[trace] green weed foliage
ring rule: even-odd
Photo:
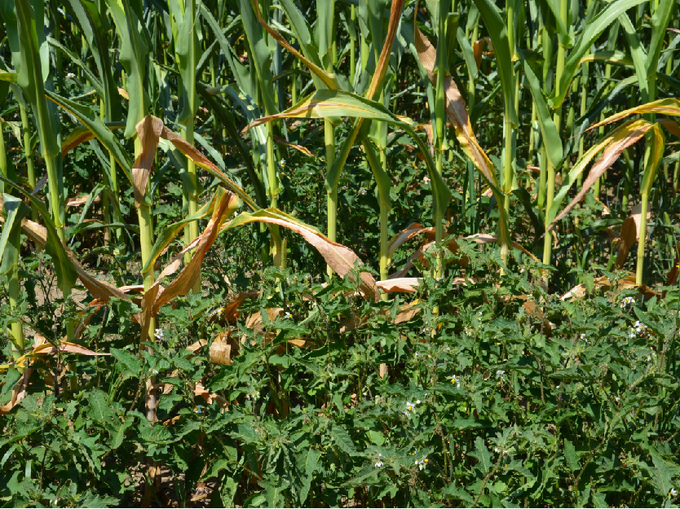
[[[680,290],[678,286],[680,158],[678,152],[680,14],[675,0],[564,1],[262,0],[20,0],[0,3],[0,502],[2,506],[377,507],[673,507],[680,502]]]
[[[203,312],[220,301],[189,297],[161,317],[163,343],[156,342],[140,358],[129,344],[135,333],[124,318],[134,311],[124,302],[113,303],[102,323],[91,325],[85,344],[105,346],[113,357],[77,362],[82,388],[66,400],[55,386],[40,383],[4,421],[5,435],[1,441],[3,496],[8,505],[130,505],[136,502],[144,464],[149,458],[168,469],[158,503],[189,503],[199,481],[210,482],[212,504],[258,506],[339,506],[351,500],[367,506],[521,506],[525,505],[660,506],[674,502],[680,467],[678,463],[678,335],[680,298],[675,287],[664,298],[641,301],[637,293],[597,294],[568,304],[551,297],[531,282],[530,270],[507,274],[500,289],[494,277],[452,291],[452,274],[442,281],[427,279],[415,305],[417,317],[394,325],[403,299],[377,303],[353,296],[354,284],[336,279],[327,286],[291,271],[266,269],[259,282],[260,297],[249,300],[243,309],[253,313],[277,306],[284,310],[278,318],[265,319],[258,335],[239,321],[233,334],[246,337],[231,365],[213,365],[205,348],[193,354],[186,350],[202,330],[213,334],[226,329]],[[140,409],[145,377],[154,373],[158,384],[166,384],[158,409],[159,424],[152,427]],[[547,335],[542,322],[509,296],[519,292],[547,298],[543,309],[553,325]],[[230,402],[226,410],[194,396],[194,386],[204,380],[206,389]],[[58,376],[69,356],[57,356],[35,366],[42,374]],[[498,261],[483,256],[473,261],[479,273],[495,271]],[[303,337],[307,344],[300,349],[289,342]],[[388,365],[387,375],[381,379],[379,365]],[[439,316],[431,312],[441,302]]]

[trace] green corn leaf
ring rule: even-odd
[[[362,145],[378,188],[379,199],[381,206],[386,207],[388,211],[391,209],[390,190],[392,186],[392,182],[379,160],[378,156],[370,142],[365,139],[362,141]]]
[[[619,18],[619,22],[624,30],[629,47],[640,89],[641,100],[645,103],[649,101],[649,88],[647,74],[646,64],[648,57],[642,45],[639,37],[630,19],[624,12]]]
[[[16,190],[31,202],[31,208],[36,211],[42,216],[47,232],[47,238],[45,248],[47,252],[52,258],[54,262],[54,267],[61,289],[67,285],[70,289],[74,285],[78,275],[76,269],[67,254],[65,247],[59,237],[55,224],[42,201],[29,192],[25,191],[21,186],[0,175],[0,181]]]
[[[182,82],[182,94],[180,98],[180,111],[177,122],[185,126],[188,122],[192,122],[198,110],[198,106],[196,86],[196,70],[198,66],[199,54],[199,48],[196,17],[197,9],[195,0],[187,0],[183,2],[176,0],[170,0],[170,10],[176,21],[175,50],[178,58],[177,62]]]
[[[435,195],[436,206],[440,212],[444,212],[452,197],[449,189],[437,171],[430,155],[428,147],[415,132],[410,122],[397,117],[387,110],[382,104],[348,92],[324,89],[316,92],[303,99],[300,103],[281,113],[258,119],[247,126],[246,130],[277,118],[309,118],[346,117],[384,121],[404,129],[416,142],[427,164]],[[327,190],[332,190],[337,186],[342,168],[334,165],[328,174],[326,180]],[[354,142],[348,139],[341,150],[349,152]]]
[[[255,73],[250,73],[248,69],[240,62],[234,53],[233,47],[226,37],[224,32],[228,33],[238,27],[237,21],[241,21],[239,17],[238,19],[223,31],[218,22],[210,11],[206,8],[204,4],[201,4],[200,9],[201,16],[212,30],[212,33],[219,45],[236,81],[238,88],[246,94],[252,97],[257,93]]]
[[[251,71],[254,70],[256,75],[266,114],[270,115],[278,110],[275,101],[273,77],[270,68],[271,55],[264,37],[263,29],[257,19],[250,0],[239,0],[241,19],[247,38],[250,50]]]
[[[320,51],[320,47],[314,37],[311,27],[303,14],[292,0],[281,0],[280,4],[286,15],[304,56],[318,67],[323,68],[322,56]]]
[[[566,60],[562,76],[560,80],[556,85],[552,95],[549,100],[552,107],[557,108],[564,102],[569,86],[578,69],[581,60],[599,37],[608,27],[618,19],[620,15],[629,9],[644,2],[646,0],[615,0],[607,5],[598,15],[593,18],[591,22],[586,25],[575,46],[570,52]]]
[[[475,0],[475,3],[487,28],[488,33],[492,40],[503,94],[505,109],[510,122],[516,127],[519,123],[517,113],[514,107],[514,73],[512,57],[512,51],[509,45],[507,27],[501,16],[498,7],[489,0]]]
[[[319,56],[325,69],[329,69],[332,64],[331,59],[331,52],[333,40],[333,36],[335,13],[335,0],[316,0],[316,20],[314,34],[319,50]]]
[[[56,104],[75,116],[113,156],[131,184],[133,182],[131,172],[132,162],[130,157],[116,137],[112,132],[99,118],[91,109],[83,105],[61,96],[53,92],[48,92],[47,97]]]
[[[555,21],[560,44],[568,48],[573,45],[573,40],[569,33],[564,21],[561,17],[559,0],[541,0],[541,3],[547,6],[553,15],[553,20]]]
[[[100,98],[106,99],[103,86],[100,81],[89,68],[77,55],[55,39],[48,36],[47,40],[50,46],[58,50],[68,57],[73,63],[79,67]]]
[[[0,81],[16,84],[18,79],[18,73],[14,72],[0,71]]]
[[[33,110],[35,116],[42,147],[43,155],[55,157],[59,154],[60,147],[58,141],[59,125],[56,113],[46,105],[44,98],[45,80],[49,73],[49,66],[48,49],[45,39],[43,27],[36,24],[36,20],[43,20],[44,7],[42,0],[17,0],[13,2],[0,2],[0,7],[12,52],[12,59],[17,72],[16,81]]]
[[[136,126],[146,114],[150,104],[150,99],[144,84],[149,51],[147,42],[148,38],[143,25],[131,5],[129,0],[106,0],[110,13],[113,18],[120,36],[121,43],[120,60],[128,75],[127,82],[127,90],[129,97],[129,104],[125,136],[129,138],[136,135]]]
[[[522,57],[523,61],[525,74],[529,88],[533,97],[540,129],[543,138],[543,142],[549,160],[553,167],[558,167],[562,160],[563,156],[563,151],[562,142],[550,112],[541,86],[538,79],[531,68],[527,60]]]
[[[19,260],[21,219],[27,216],[30,211],[21,199],[8,194],[2,193],[3,204],[2,209],[5,219],[0,236],[0,274],[4,275],[8,274],[12,267],[15,267]]]
[[[646,63],[647,67],[647,78],[649,81],[650,89],[656,90],[655,80],[658,70],[658,65],[661,52],[664,46],[664,42],[670,22],[678,8],[678,4],[677,0],[661,0],[656,7],[651,19],[651,39],[647,55],[647,59]],[[653,94],[650,99],[654,100],[656,98]]]
[[[239,154],[244,165],[250,181],[254,188],[258,206],[265,207],[267,202],[265,189],[260,178],[253,165],[251,156],[247,148],[239,135],[234,117],[230,109],[223,105],[223,101],[218,97],[214,95],[205,87],[199,83],[198,86],[198,91],[200,95],[220,121],[222,125],[226,130]]]
[[[114,75],[114,66],[109,54],[110,41],[108,37],[109,24],[105,13],[100,13],[98,7],[99,3],[90,1],[68,0],[68,4],[77,19],[79,27],[86,39],[99,73],[102,83],[105,114],[105,119],[109,121],[121,119],[121,105],[118,97],[117,85]]]

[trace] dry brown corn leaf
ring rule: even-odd
[[[142,150],[135,161],[132,170],[135,205],[138,209],[145,195],[149,178],[153,165],[160,136],[163,131],[164,127],[162,120],[154,116],[148,115],[136,125],[137,134],[142,146]]]

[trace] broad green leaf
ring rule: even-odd
[[[52,37],[48,37],[47,40],[50,46],[61,52],[65,55],[77,66],[81,69],[89,83],[95,90],[97,94],[102,100],[106,99],[103,86],[101,82],[81,59],[73,52],[68,48]]]
[[[475,451],[468,454],[478,460],[477,466],[483,474],[488,474],[493,467],[493,463],[491,458],[491,454],[487,448],[484,442],[483,438],[478,436],[475,441]]]
[[[642,45],[635,28],[625,12],[619,18],[619,22],[624,30],[631,54],[640,90],[641,100],[645,103],[649,101],[649,89],[647,75],[647,71],[645,65],[648,57]]]
[[[563,149],[561,139],[549,110],[542,88],[537,78],[527,60],[523,58],[524,69],[526,78],[533,98],[543,142],[547,156],[552,166],[558,168],[563,158]]]
[[[111,355],[118,361],[121,369],[121,373],[125,376],[138,377],[141,373],[141,360],[135,355],[126,350],[115,348],[111,348],[110,351]]]
[[[111,449],[115,450],[123,443],[125,436],[126,431],[131,427],[134,422],[134,417],[129,415],[125,418],[124,422],[116,425],[115,430],[110,431],[111,435]]]
[[[549,100],[552,107],[557,108],[564,102],[569,86],[578,69],[580,62],[584,55],[588,52],[599,36],[627,10],[644,2],[646,0],[615,0],[610,3],[596,16],[585,27],[574,47],[570,52],[565,62],[562,77],[556,85]]]
[[[109,152],[115,159],[117,163],[123,171],[131,184],[133,182],[131,170],[132,166],[132,161],[120,142],[112,132],[89,107],[77,103],[53,92],[48,92],[47,97],[56,104],[75,116]]]
[[[497,6],[489,0],[474,0],[484,22],[493,43],[496,63],[503,93],[504,107],[509,120],[514,126],[518,126],[519,122],[514,105],[514,73],[512,55],[513,57],[513,50],[509,45],[507,30],[507,26],[503,20]]]
[[[77,278],[77,272],[66,251],[65,247],[59,237],[55,223],[42,201],[15,183],[0,175],[0,180],[11,187],[15,189],[31,202],[31,208],[39,213],[44,220],[45,226],[43,227],[34,223],[35,227],[45,230],[43,239],[30,238],[46,249],[47,253],[54,259],[54,268],[61,288],[64,288],[67,284],[70,289],[74,284]]]
[[[109,54],[110,41],[108,36],[109,24],[105,12],[100,12],[99,8],[105,5],[100,2],[73,0],[68,0],[69,5],[77,20],[79,28],[87,41],[101,79],[103,87],[104,111],[104,119],[108,121],[121,119],[121,105],[117,98],[118,94],[116,81],[114,75],[114,66]]]
[[[657,3],[653,3],[655,9],[651,19],[651,39],[648,50],[646,64],[647,66],[646,73],[649,84],[650,91],[656,91],[656,84],[655,82],[658,70],[658,65],[666,34],[667,29],[674,14],[678,8],[678,4],[677,0],[661,0]],[[656,99],[655,92],[649,99]]]
[[[127,123],[125,135],[128,139],[136,134],[136,126],[147,113],[150,103],[150,99],[144,84],[149,51],[146,30],[129,2],[137,0],[106,0],[110,14],[113,18],[120,36],[121,45],[120,52],[120,61],[127,73],[127,90],[129,97]]]
[[[4,217],[4,222],[2,226],[2,232],[0,235],[0,274],[5,275],[10,271],[12,267],[16,267],[19,261],[20,239],[20,233],[21,221],[30,211],[21,199],[8,194],[2,193],[2,213]]]
[[[333,425],[331,429],[329,434],[338,448],[347,454],[353,457],[359,454],[349,434],[345,429],[345,428],[339,425]]]
[[[572,442],[565,438],[564,441],[564,454],[567,465],[572,472],[579,469],[579,465],[578,456],[575,448]]]

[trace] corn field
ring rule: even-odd
[[[61,401],[77,401],[92,388],[93,372],[116,361],[130,367],[174,348],[164,334],[187,301],[193,309],[183,326],[191,353],[205,350],[207,372],[230,368],[243,344],[212,328],[218,322],[232,332],[265,327],[288,348],[315,350],[303,331],[284,328],[279,320],[296,314],[285,305],[247,307],[256,294],[264,299],[264,272],[274,275],[269,300],[283,297],[292,275],[322,285],[319,295],[345,295],[401,317],[429,295],[427,315],[438,324],[456,308],[455,295],[492,279],[491,289],[539,323],[539,334],[550,334],[549,305],[603,292],[622,292],[644,301],[660,302],[677,285],[680,256],[680,16],[677,0],[506,0],[421,0],[2,0],[0,7],[0,182],[1,199],[0,270],[3,286],[2,414],[15,414],[28,396],[42,390]],[[190,398],[203,398],[219,412],[238,404],[237,397],[211,388],[205,376],[183,379],[156,369],[119,376],[139,380],[136,404],[140,424],[151,430],[167,427],[166,407],[178,385],[188,384]],[[221,481],[221,505],[241,489],[255,494],[238,500],[245,505],[342,505],[354,498],[366,505],[434,503],[431,499],[366,498],[353,492],[331,501],[314,494],[314,469],[300,486],[278,499],[263,477],[262,455],[247,468],[251,481]],[[140,461],[139,497],[127,503],[158,504],[168,461],[151,455]],[[281,371],[266,374],[271,392],[261,411],[275,419],[289,419],[295,399],[283,387]],[[438,501],[445,504],[496,505],[484,482],[477,497],[459,497],[453,488]],[[376,347],[375,380],[390,379],[399,368],[385,357],[389,342]],[[124,413],[114,419],[121,441],[136,418]],[[582,468],[573,497],[555,503],[593,505],[604,499],[578,499]],[[200,479],[221,478],[216,463],[203,462]],[[360,328],[361,316],[328,339],[334,342]],[[474,271],[474,256],[488,257],[493,270]],[[62,504],[111,503],[104,500],[54,498]],[[621,499],[615,503],[661,503],[657,499]],[[438,329],[432,326],[422,341],[433,341]],[[216,361],[217,350],[228,347],[225,361]],[[551,503],[539,497],[522,504]],[[113,332],[112,315],[121,319]],[[451,458],[440,467],[454,469]],[[349,319],[349,307],[337,314]]]

